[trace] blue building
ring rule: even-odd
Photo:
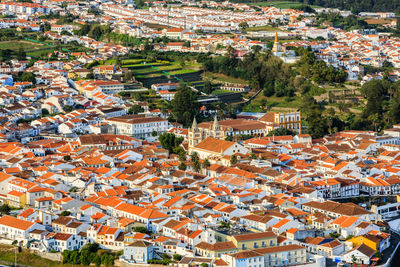
[[[155,257],[154,246],[152,243],[142,240],[138,240],[130,244],[124,248],[123,259],[124,260],[130,263],[147,263],[147,260],[156,258]]]

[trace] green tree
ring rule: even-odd
[[[16,56],[18,60],[26,60],[26,53],[22,47],[23,46],[20,46],[16,53]]]
[[[179,161],[183,162],[186,161],[186,152],[182,149],[183,150],[178,152],[180,153],[175,153],[175,149],[174,148],[174,153],[179,155],[178,156]],[[181,148],[180,146],[179,148]]]
[[[204,93],[209,94],[213,91],[213,88],[211,82],[208,80],[207,79],[204,83],[203,90]]]
[[[78,264],[82,263],[80,261],[80,252],[76,250],[73,250],[71,253],[71,260],[73,264]]]
[[[31,83],[36,84],[36,80],[35,75],[31,72],[24,72],[16,79],[22,82],[33,82]]]
[[[144,6],[144,0],[135,0],[136,7],[140,8]]]
[[[250,152],[249,159],[254,160],[252,159],[257,159],[257,158],[256,154],[252,152],[251,154]]]
[[[197,161],[193,161],[193,170],[198,173],[201,169],[201,165],[199,161],[200,160],[195,160]]]
[[[103,254],[101,258],[102,264],[106,266],[113,266],[114,264],[114,257],[110,254]]]
[[[64,107],[64,111],[67,113],[72,112],[74,108],[72,106],[66,105]]]
[[[174,260],[176,261],[180,261],[182,258],[182,256],[178,254],[174,254],[173,257]]]
[[[172,258],[171,257],[169,254],[165,253],[164,254],[163,252],[162,257],[164,260],[168,260]]]
[[[80,261],[82,265],[86,266],[90,265],[91,261],[91,256],[90,251],[86,250],[82,250],[80,254]]]
[[[70,263],[72,261],[71,256],[71,251],[69,250],[65,250],[61,253],[62,255],[62,262],[63,264]]]
[[[238,159],[236,155],[231,155],[230,161],[231,165],[235,165],[238,161]]]
[[[228,223],[224,221],[221,221],[220,224],[220,226],[218,227],[223,228],[230,228],[230,224],[228,221]]]
[[[375,132],[378,132],[378,127],[381,121],[380,117],[378,113],[374,113],[376,114],[371,114],[368,118],[368,119],[372,124],[374,127]]]
[[[318,104],[312,96],[306,96],[302,98],[301,110],[304,115],[307,126],[307,130],[309,134],[310,134],[312,138],[320,138],[324,136],[327,132],[325,117],[322,116],[323,111],[323,107]]]
[[[93,73],[91,72],[90,72],[86,75],[86,79],[94,79],[95,78]]]
[[[48,110],[49,109],[42,109],[42,116],[48,116],[50,114]]]
[[[151,232],[145,227],[143,226],[136,226],[138,227],[134,227],[133,230],[135,232],[143,233],[148,234]]]
[[[204,159],[203,164],[203,168],[208,169],[210,166],[211,165],[208,159],[206,159],[208,158]]]
[[[340,112],[345,113],[343,112],[348,112],[349,110],[348,104],[347,103],[343,101],[339,101],[338,104],[338,108]]]
[[[168,150],[170,152],[168,153],[173,153],[174,148],[178,147],[183,141],[183,137],[177,137],[175,134],[171,133],[164,133],[159,136],[159,140],[163,148]]]
[[[0,214],[4,215],[8,215],[10,213],[11,209],[9,206],[10,205],[4,204],[0,206]]]
[[[171,105],[172,113],[175,119],[179,122],[185,124],[183,125],[188,125],[192,122],[194,117],[197,113],[199,109],[199,105],[197,101],[197,97],[195,93],[187,86],[185,84],[181,83],[178,88],[173,100],[171,101]]]
[[[132,80],[134,76],[133,77],[133,72],[131,71],[127,71],[124,76],[124,78],[127,82],[128,81]]]
[[[70,213],[72,212],[68,211],[65,210],[61,212],[60,215],[61,216],[68,216],[72,214]]]
[[[187,167],[186,166],[185,162],[180,162],[179,166],[178,167],[179,170],[185,171]]]
[[[334,233],[329,233],[329,236],[332,238],[336,239],[340,237],[340,234],[336,232]]]
[[[51,30],[51,25],[47,22],[41,25],[43,25],[43,32],[47,32]]]
[[[292,136],[296,134],[292,131],[286,128],[280,127],[282,128],[275,129],[269,132],[267,136],[279,136],[292,135]]]
[[[367,82],[361,87],[361,91],[367,101],[363,114],[363,117],[366,118],[376,113],[382,116],[383,108],[383,104],[386,97],[388,93],[388,89],[390,85],[389,81],[383,80],[374,80]]]
[[[240,24],[238,25],[241,30],[242,28],[242,31],[245,31],[249,26],[247,22],[240,22],[242,23],[238,23]]]
[[[99,267],[101,264],[101,259],[99,255],[95,254],[94,254],[91,261],[96,267]]]
[[[134,105],[128,109],[128,114],[138,114],[144,112],[144,109],[139,105],[136,104]]]

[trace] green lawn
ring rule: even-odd
[[[273,27],[269,25],[265,25],[263,26],[252,27],[246,28],[247,33],[248,32],[255,31],[271,31],[275,32],[280,31],[280,29],[276,27]]]
[[[123,60],[122,62],[124,67],[131,69],[133,73],[136,78],[154,78],[159,76],[163,76],[168,75],[162,71],[170,73],[172,75],[177,75],[182,74],[193,73],[198,71],[202,65],[198,63],[188,62],[183,65],[177,62],[157,62],[145,64],[139,63],[144,61],[144,59],[137,59],[133,60]],[[108,61],[106,63],[112,63],[114,62]],[[151,66],[157,67],[153,69]]]
[[[30,52],[27,53],[27,56],[35,57],[39,57],[43,55],[44,55],[48,56],[47,55],[55,50],[54,48],[47,48],[49,49],[37,50]]]
[[[215,81],[216,82],[226,83],[243,84],[248,84],[248,81],[238,78],[236,78],[217,73],[205,72],[203,75],[204,78]]]
[[[299,2],[287,1],[264,1],[262,2],[250,3],[250,5],[265,6],[273,6],[277,8],[285,9],[296,8],[303,4]],[[320,6],[315,5],[311,5],[311,7],[315,8],[319,8]]]
[[[278,97],[274,96],[270,97],[265,97],[262,92],[255,98],[255,99],[251,101],[251,103],[243,107],[243,111],[252,112],[261,112],[266,111],[267,107],[274,111],[287,111],[290,109],[297,109],[300,107],[301,103],[301,98],[297,96],[292,97],[288,102],[286,98],[287,97]],[[265,105],[264,109],[262,106],[264,100]]]
[[[4,41],[0,42],[0,49],[4,49],[17,50],[21,47],[25,50],[33,50],[42,48],[46,47],[42,44],[28,41],[23,40],[25,41],[20,40],[22,41]]]
[[[145,68],[143,67],[147,65],[145,65],[141,63],[136,63],[138,64],[129,64],[127,65],[123,64],[122,67],[133,69],[136,68]],[[165,64],[159,63],[151,63],[152,66],[162,66]],[[149,66],[148,66],[149,68],[151,67]]]
[[[199,71],[195,69],[182,69],[180,70],[170,71],[169,73],[173,75],[185,74],[190,73],[194,73]]]
[[[44,43],[40,43],[34,42],[27,40],[14,40],[12,41],[1,41],[0,44],[0,50],[9,49],[15,52],[19,50],[21,48],[26,52],[27,56],[34,57],[38,57],[44,55],[46,55],[58,49],[56,48],[58,47],[52,47],[48,45],[53,45],[54,41],[49,40],[45,40]],[[72,50],[76,48],[78,48],[68,44],[64,44],[66,45],[61,45],[62,48],[64,48]],[[81,48],[83,47],[78,47]]]
[[[216,89],[218,90],[215,90],[210,94],[215,95],[230,93],[235,93],[232,91],[220,89]]]

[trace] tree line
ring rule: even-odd
[[[338,8],[342,10],[349,10],[354,13],[365,12],[395,12],[400,13],[400,1],[396,0],[298,0],[294,2],[298,2],[310,5],[316,5],[324,7],[333,8]]]
[[[296,53],[301,56],[297,64],[292,68],[283,62],[280,58],[273,56],[270,51],[263,52],[257,48],[245,55],[241,60],[229,53],[225,56],[207,57],[203,62],[205,70],[215,73],[220,73],[249,81],[250,87],[254,89],[262,89],[265,96],[275,96],[280,97],[285,96],[289,97],[293,96],[298,89],[302,95],[310,91],[312,95],[318,94],[318,87],[305,79],[309,79],[317,83],[343,83],[347,78],[347,73],[341,69],[337,69],[321,60],[317,60],[313,52],[307,49],[302,48],[296,49]],[[299,82],[299,74],[303,82]]]
[[[345,116],[341,116],[332,108],[325,109],[325,103],[316,101],[313,97],[308,95],[303,97],[302,104],[300,108],[307,127],[307,132],[314,138],[320,138],[327,134],[331,134],[337,131],[346,130],[369,130],[379,132],[390,127],[394,124],[400,123],[400,81],[392,82],[386,78],[381,80],[373,80],[365,83],[361,88],[361,92],[367,103],[360,114],[349,113]],[[349,111],[348,107],[344,102],[343,105],[337,105],[340,113]]]
[[[104,250],[100,250],[98,243],[90,243],[82,247],[80,251],[78,250],[64,250],[62,253],[63,258],[62,263],[64,264],[68,263],[77,265],[82,264],[80,265],[88,266],[92,264],[96,266],[104,265],[105,266],[114,266],[114,258],[119,256],[118,255],[114,255]]]

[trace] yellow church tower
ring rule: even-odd
[[[276,56],[281,56],[280,53],[283,52],[283,51],[278,39],[278,34],[276,31],[275,37],[274,46],[273,44],[272,53]]]

